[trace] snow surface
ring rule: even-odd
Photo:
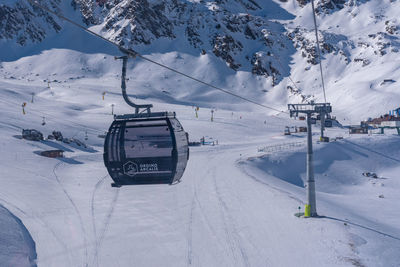
[[[0,247],[0,262],[2,266],[23,266],[36,267],[36,257],[35,244],[32,238],[27,230],[20,220],[7,210],[7,209],[0,205],[0,234],[1,238]],[[6,200],[2,199],[1,201],[11,206],[13,205],[7,202]]]
[[[324,144],[315,144],[316,174],[318,196],[317,209],[322,218],[312,219],[297,218],[293,215],[305,204],[304,169],[305,154],[303,148],[282,151],[271,155],[258,152],[258,148],[271,145],[304,141],[305,135],[282,136],[284,127],[305,124],[289,118],[286,114],[267,116],[264,111],[257,108],[250,110],[247,104],[233,104],[231,110],[216,108],[214,122],[210,121],[210,109],[201,107],[197,119],[192,105],[166,104],[172,100],[165,95],[165,103],[157,102],[161,97],[150,94],[148,89],[138,90],[139,103],[153,102],[156,110],[174,110],[192,140],[198,141],[204,135],[219,141],[217,146],[192,147],[187,169],[180,184],[173,186],[129,186],[118,189],[110,187],[111,180],[102,162],[102,139],[96,137],[107,129],[112,120],[110,104],[115,103],[116,113],[127,113],[131,110],[123,103],[119,90],[119,78],[110,74],[117,71],[119,64],[97,64],[104,56],[88,57],[81,53],[81,73],[90,73],[84,68],[91,59],[91,67],[99,68],[92,77],[76,78],[73,63],[59,65],[35,64],[34,58],[25,58],[20,62],[4,64],[0,86],[2,116],[0,120],[2,176],[1,203],[22,220],[36,242],[37,266],[186,266],[190,265],[221,266],[396,266],[399,261],[400,238],[398,201],[400,185],[398,176],[399,148],[398,137],[389,131],[383,136],[349,137],[346,129],[336,128],[327,130],[330,137],[343,136],[345,140]],[[20,139],[21,128],[35,128],[47,135],[54,129],[61,130],[64,136],[82,139],[88,131],[90,149],[86,149],[55,141],[34,142]],[[75,52],[63,50],[44,52],[38,60],[66,57],[62,62],[74,61]],[[67,152],[65,159],[51,159],[38,156],[39,151],[60,147]],[[380,180],[361,176],[366,170],[378,173]],[[48,89],[44,76],[61,82],[51,82]],[[22,101],[27,102],[26,115],[22,115]],[[35,92],[34,102],[30,104],[31,92]],[[107,89],[104,101],[100,94]],[[47,124],[41,125],[43,115]],[[14,66],[11,79],[10,66]],[[164,83],[156,83],[159,89]]]

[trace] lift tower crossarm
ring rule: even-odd
[[[305,104],[288,104],[288,108],[290,113],[290,117],[298,117],[300,112],[301,113],[307,114],[310,113],[323,113],[327,114],[332,112],[332,108],[330,104],[331,103],[316,103],[312,101],[311,103]]]

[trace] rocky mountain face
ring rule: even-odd
[[[278,64],[276,59],[272,57],[273,51],[283,51],[287,56],[291,53],[292,44],[288,38],[270,31],[276,28],[278,32],[285,31],[282,25],[276,22],[272,22],[264,17],[255,14],[263,8],[254,0],[220,0],[212,2],[206,1],[180,1],[176,0],[166,1],[133,0],[121,1],[107,1],[73,0],[73,6],[80,11],[87,25],[102,25],[102,32],[107,34],[109,38],[121,45],[131,47],[140,44],[150,45],[153,41],[161,38],[174,39],[183,37],[183,41],[202,54],[211,53],[226,62],[227,66],[234,70],[250,70],[255,74],[270,77],[273,84],[278,83],[288,72]]]
[[[10,40],[11,39],[15,39],[16,44],[23,46],[32,43],[40,42],[44,40],[48,31],[53,31],[58,32],[61,30],[61,26],[52,16],[40,9],[33,7],[25,1],[6,1],[5,5],[0,3],[0,39]],[[59,11],[59,6],[62,0],[46,0],[40,2],[45,6],[55,11]]]
[[[320,1],[315,0],[316,8],[316,13],[331,13],[329,12],[340,10],[346,7],[350,7],[357,6],[369,1],[370,0],[318,0]],[[311,0],[296,0],[301,7],[303,7],[307,4],[311,2]]]
[[[151,46],[155,41],[164,40],[177,41],[176,47],[189,47],[200,54],[210,54],[217,57],[234,71],[248,71],[256,75],[267,77],[273,86],[277,85],[286,77],[290,76],[292,58],[296,53],[300,53],[306,65],[305,70],[318,63],[315,46],[315,37],[312,28],[306,28],[300,23],[291,22],[283,24],[275,20],[269,19],[269,14],[287,12],[276,3],[289,4],[288,0],[216,0],[212,1],[198,0],[69,0],[68,9],[75,14],[79,14],[83,21],[77,21],[88,26],[96,26],[96,30],[105,37],[125,47],[134,49],[139,45]],[[320,29],[320,43],[323,57],[331,55],[338,57],[344,66],[354,61],[366,67],[372,60],[364,55],[366,50],[377,56],[382,56],[390,52],[397,53],[400,48],[399,33],[399,20],[377,12],[374,16],[377,24],[382,24],[382,30],[368,33],[367,36],[349,36],[342,32],[338,32],[334,27]],[[0,4],[0,40],[14,40],[20,46],[43,42],[49,32],[61,32],[62,24],[59,19],[33,6],[26,0],[15,0]],[[353,17],[358,16],[357,9],[372,0],[315,0],[318,17],[322,18],[346,10]],[[39,0],[41,4],[59,13],[65,14],[65,2],[61,0]],[[297,6],[296,12],[309,6],[310,0],[296,0]],[[393,3],[397,0],[387,0]]]
[[[391,18],[379,13],[379,11],[373,16],[374,24],[382,24],[381,31],[371,32],[363,36],[347,36],[343,34],[337,34],[331,27],[327,30],[319,30],[321,52],[323,56],[329,54],[337,55],[346,65],[353,61],[362,63],[362,67],[370,64],[370,60],[353,54],[355,49],[360,48],[371,51],[377,56],[382,56],[390,52],[398,52],[400,48],[400,26],[399,21],[395,18]],[[298,26],[289,31],[287,35],[293,42],[296,49],[301,52],[302,57],[309,63],[315,66],[319,62],[315,46],[315,36],[312,29],[308,29]],[[349,8],[350,15],[354,18],[358,16],[357,7],[369,1],[367,0],[356,1],[350,0],[319,0],[316,10],[317,13],[331,14],[340,10],[346,7]],[[297,0],[300,6],[303,6],[311,1],[309,0]],[[391,3],[397,0],[390,0]]]
[[[280,82],[288,73],[287,67],[280,66],[276,56],[277,53],[286,55],[284,61],[288,61],[290,55],[293,51],[293,45],[287,36],[279,34],[285,31],[284,27],[280,23],[271,21],[256,14],[263,9],[260,0],[241,0],[193,1],[171,0],[167,1],[149,0],[115,0],[111,1],[91,0],[71,0],[71,7],[82,15],[82,22],[89,26],[97,25],[101,27],[101,33],[113,41],[126,47],[133,48],[139,44],[150,45],[156,40],[163,38],[170,40],[178,39],[184,42],[182,46],[188,45],[196,50],[201,54],[211,53],[225,62],[228,67],[236,71],[243,70],[270,78],[273,85]],[[18,44],[22,46],[43,41],[47,31],[60,31],[61,27],[57,19],[33,7],[25,0],[19,0],[13,5],[0,5],[0,39],[15,39]],[[63,13],[59,8],[61,0],[41,0],[40,3],[56,11]]]

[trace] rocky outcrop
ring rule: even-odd
[[[243,46],[239,41],[235,41],[230,35],[225,35],[223,36],[216,36],[214,43],[213,52],[216,56],[221,58],[225,60],[230,68],[235,69],[233,70],[238,70],[241,65],[239,63],[235,63],[235,62],[231,54],[236,54],[243,50]]]
[[[109,39],[127,48],[134,48],[140,44],[151,45],[154,41],[162,39],[176,40],[184,46],[188,45],[198,50],[200,54],[212,53],[226,63],[228,67],[236,71],[242,70],[251,71],[256,75],[272,77],[273,84],[279,83],[287,74],[271,55],[279,54],[283,56],[286,65],[289,59],[292,44],[286,36],[281,34],[265,34],[272,27],[284,32],[284,27],[277,22],[271,22],[263,16],[259,16],[257,12],[262,10],[259,0],[218,0],[211,2],[207,1],[159,0],[69,0],[71,10],[81,14],[82,22],[88,26],[97,25],[100,33]],[[37,8],[32,7],[26,0],[17,0],[15,5],[0,5],[0,39],[16,39],[18,44],[23,46],[43,41],[50,31],[57,32],[62,30],[58,19]],[[59,9],[61,4],[66,5],[60,0],[39,0],[40,3],[55,11],[62,13],[67,11]]]
[[[156,40],[162,38],[170,39],[185,38],[188,44],[197,49],[202,54],[209,52],[226,62],[227,66],[234,70],[240,70],[251,63],[253,73],[260,75],[273,76],[274,80],[278,82],[284,78],[279,70],[280,66],[267,58],[260,59],[258,55],[273,50],[272,46],[279,43],[273,38],[283,38],[270,35],[270,39],[267,43],[263,32],[271,26],[279,23],[269,21],[262,17],[251,14],[251,11],[261,10],[261,6],[254,0],[219,0],[212,2],[201,1],[197,2],[180,1],[176,0],[164,1],[135,0],[119,1],[105,1],[73,0],[74,7],[82,13],[85,23],[101,25],[103,31],[114,41],[122,45],[130,47],[140,44],[150,44]],[[292,44],[288,40],[283,44],[279,44],[279,49],[284,49]],[[258,47],[259,50],[255,50],[251,47]],[[288,55],[288,50],[283,52]],[[184,30],[184,36],[180,33]]]
[[[340,10],[347,6],[357,6],[368,1],[369,0],[356,0],[358,1],[350,0],[315,0],[314,2],[316,10],[316,13],[330,13],[335,11]],[[302,7],[303,7],[312,1],[310,0],[297,0],[298,4]]]
[[[45,12],[37,8],[33,7],[25,1],[17,1],[12,5],[0,4],[0,39],[11,40],[15,40],[17,44],[24,46],[29,42],[36,43],[43,41],[49,31],[53,31],[57,32],[61,30],[60,24],[51,16]],[[50,0],[46,1],[41,1],[43,5],[51,9],[56,10],[61,0]]]
[[[346,36],[323,31],[319,33],[321,33],[320,46],[322,56],[326,54],[330,54],[337,55],[347,64],[351,62],[351,55],[350,50],[354,48],[355,46],[352,41],[347,38]],[[293,41],[296,49],[301,50],[302,56],[306,59],[309,64],[315,65],[319,63],[316,47],[316,43],[315,38],[314,31],[308,31],[303,28],[297,27],[289,33],[288,32],[288,37]]]
[[[200,55],[208,54],[216,56],[230,68],[236,71],[247,71],[259,76],[270,77],[273,85],[279,84],[284,78],[290,75],[290,64],[292,55],[299,52],[309,65],[306,70],[319,62],[315,46],[315,36],[312,30],[293,25],[288,26],[268,19],[268,4],[263,0],[217,0],[213,1],[157,0],[68,0],[39,0],[40,3],[57,12],[76,12],[82,19],[79,23],[89,26],[95,25],[100,34],[124,47],[134,49],[141,45],[150,45],[157,41],[167,41],[176,42],[176,50],[189,46]],[[346,65],[353,61],[366,66],[374,60],[364,54],[368,51],[377,56],[382,56],[390,52],[398,52],[400,47],[399,34],[399,24],[397,18],[389,18],[379,13],[373,15],[376,24],[382,24],[381,30],[356,39],[329,28],[320,32],[320,44],[322,56],[337,55]],[[18,0],[0,4],[0,39],[13,40],[19,45],[24,46],[43,41],[50,33],[62,31],[62,24],[58,18],[30,5],[27,0]],[[344,8],[365,3],[370,0],[315,0],[317,13],[324,16]],[[301,7],[309,6],[310,0],[296,0]],[[355,11],[352,16],[358,16]]]

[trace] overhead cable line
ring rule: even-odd
[[[325,86],[323,73],[322,66],[322,62],[321,51],[319,45],[318,31],[316,19],[315,8],[314,4],[314,0],[311,1],[312,6],[314,26],[315,30],[316,42],[316,47],[319,59],[320,72],[322,85],[324,98],[325,103],[327,103],[326,96]]]
[[[289,113],[284,111],[283,111],[257,102],[253,100],[249,99],[221,88],[213,85],[209,83],[203,81],[186,74],[167,66],[150,59],[143,56],[139,54],[137,54],[137,56],[145,60],[160,66],[174,72],[197,82],[225,93],[243,100],[254,104],[262,107],[276,111],[282,113]]]
[[[27,0],[29,3],[58,17],[95,36],[100,38],[105,41],[113,45],[118,47],[122,52],[128,55],[133,58],[138,57],[142,59],[183,76],[187,78],[202,84],[214,89],[230,95],[243,100],[262,107],[268,109],[276,111],[280,113],[284,113],[289,114],[289,113],[278,109],[273,107],[268,106],[247,98],[231,92],[225,89],[216,86],[184,73],[173,68],[153,60],[149,58],[144,56],[137,52],[131,49],[127,49],[116,43],[92,31],[77,23],[66,17],[51,10],[46,7],[41,5],[35,0]]]

